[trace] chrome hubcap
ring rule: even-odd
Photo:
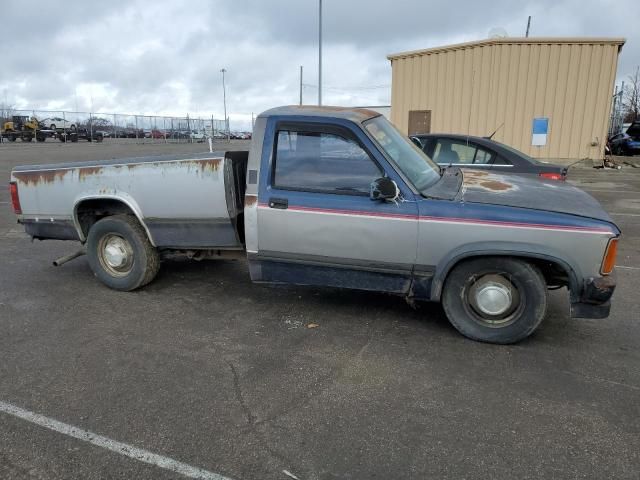
[[[505,286],[501,284],[493,282],[487,282],[480,288],[476,290],[475,297],[475,302],[481,312],[488,315],[495,316],[505,313],[510,307],[512,303],[512,296],[510,290]]]
[[[100,241],[98,249],[100,262],[104,269],[114,276],[125,276],[132,270],[134,256],[133,249],[128,241],[119,235],[113,234],[106,234]]]
[[[515,314],[520,306],[521,300],[518,289],[512,284],[510,280],[501,274],[493,273],[495,274],[487,274],[473,279],[469,286],[466,294],[467,301],[477,321],[484,325],[492,327],[502,327],[510,324],[513,320]]]

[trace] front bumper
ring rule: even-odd
[[[586,281],[580,301],[571,303],[571,318],[577,318],[600,319],[609,317],[611,305],[610,300],[616,286],[615,275],[610,276],[591,278]]]

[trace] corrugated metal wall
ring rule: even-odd
[[[602,158],[607,131],[620,42],[586,43],[544,43],[537,41],[526,44],[523,38],[511,43],[507,38],[494,41],[392,56],[392,121],[405,133],[408,129],[409,110],[431,110],[431,131],[486,136],[504,123],[493,138],[537,158],[563,159]],[[531,146],[532,121],[536,117],[549,117],[549,131],[546,146]]]

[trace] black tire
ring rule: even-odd
[[[94,224],[90,229],[87,240],[87,256],[91,268],[98,279],[113,290],[130,291],[141,287],[151,282],[159,271],[160,261],[158,251],[150,242],[145,231],[136,218],[131,215],[116,215],[103,218]],[[130,252],[131,258],[130,263],[115,267],[109,263],[105,248],[113,242],[117,244],[123,240],[129,245],[124,249]],[[128,255],[123,255],[128,259]]]
[[[517,342],[529,336],[539,325],[546,315],[547,301],[547,288],[544,278],[538,268],[531,264],[518,259],[507,257],[483,257],[465,261],[455,266],[446,278],[442,298],[443,307],[451,324],[463,335],[474,340],[491,343],[508,344]],[[505,312],[496,310],[494,315],[486,312],[480,304],[481,299],[496,292],[499,299],[507,305]],[[491,308],[499,308],[491,304]]]
[[[56,126],[55,124],[51,124],[49,128],[54,131],[56,130]]]

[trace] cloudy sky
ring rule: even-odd
[[[5,47],[0,58],[0,101],[28,109],[74,109],[95,111],[223,117],[221,68],[226,68],[227,103],[233,129],[246,127],[252,114],[273,106],[298,102],[299,66],[304,65],[304,103],[317,102],[317,36],[318,0],[247,0],[131,1],[111,0],[104,2],[66,0],[62,2],[3,0],[0,4],[1,31]],[[614,36],[628,39],[619,60],[618,81],[626,78],[640,63],[640,37],[638,0],[447,0],[323,0],[323,83],[323,103],[341,105],[385,105],[390,103],[391,70],[386,54],[486,38],[492,28],[502,28],[511,36],[524,36],[527,15],[533,15],[531,36]]]

